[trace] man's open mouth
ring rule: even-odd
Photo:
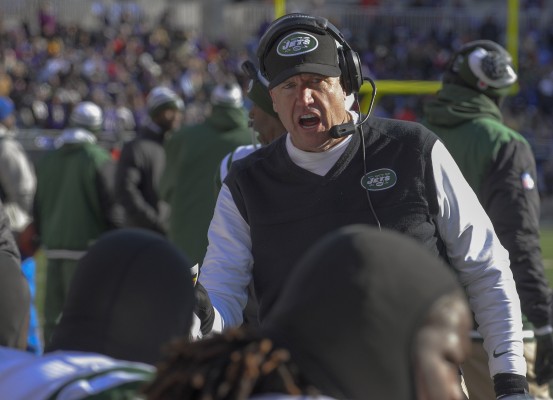
[[[311,114],[306,114],[301,116],[299,120],[300,127],[301,126],[305,128],[309,128],[317,125],[320,123],[320,119],[316,114],[310,113]]]

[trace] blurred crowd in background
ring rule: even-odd
[[[69,113],[73,105],[82,100],[89,100],[99,105],[105,113],[104,134],[115,136],[124,131],[133,131],[141,122],[145,115],[145,96],[155,85],[163,85],[174,88],[183,98],[187,106],[186,122],[195,122],[203,119],[210,89],[218,82],[227,80],[238,73],[240,60],[226,51],[224,44],[208,43],[200,37],[190,37],[184,31],[171,29],[161,18],[152,29],[147,29],[138,15],[130,12],[122,12],[115,21],[112,14],[96,10],[99,19],[103,21],[102,28],[94,31],[87,30],[77,25],[66,26],[57,22],[55,15],[48,15],[42,10],[40,17],[40,34],[32,34],[28,26],[24,23],[14,29],[1,31],[1,49],[2,67],[0,81],[0,94],[10,96],[17,105],[19,128],[63,129],[66,125]]]
[[[10,96],[16,105],[18,128],[55,130],[64,129],[72,106],[83,100],[93,101],[103,109],[105,118],[101,140],[114,145],[124,140],[139,126],[145,115],[145,96],[156,85],[169,86],[183,97],[185,105],[184,124],[200,122],[209,114],[209,93],[216,84],[233,80],[245,87],[247,79],[240,67],[243,61],[253,57],[259,38],[269,21],[264,22],[243,46],[221,40],[211,41],[199,32],[172,25],[169,10],[153,20],[133,2],[110,8],[92,2],[90,12],[97,20],[96,28],[92,29],[74,24],[61,23],[46,2],[37,15],[39,30],[32,30],[28,21],[9,28],[0,22],[0,96]],[[504,28],[490,15],[475,29],[458,33],[454,27],[445,28],[415,29],[401,24],[393,25],[368,24],[366,38],[355,35],[346,38],[360,54],[365,74],[375,79],[415,80],[439,80],[445,63],[452,51],[469,40],[488,39],[505,44]],[[553,26],[546,30],[537,26],[528,26],[520,32],[518,63],[520,91],[506,100],[504,107],[506,123],[524,135],[533,146],[540,173],[540,188],[544,196],[553,193]],[[376,115],[419,121],[425,96],[383,96],[373,110]],[[528,12],[539,13],[545,2],[521,1],[521,7]],[[347,34],[348,28],[334,21]],[[429,4],[414,1],[412,6]],[[374,2],[360,2],[369,6],[375,6]]]

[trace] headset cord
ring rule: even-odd
[[[363,176],[367,175],[366,160],[366,154],[365,141],[363,129],[363,125],[368,119],[371,113],[376,93],[376,87],[373,80],[369,78],[365,78],[364,80],[368,81],[371,85],[373,89],[371,100],[368,111],[364,118],[359,124],[359,130],[361,141],[362,152],[363,164]],[[375,220],[380,232],[382,230],[380,221],[376,213],[370,197],[369,190],[365,189],[368,202],[371,212]],[[360,108],[358,103],[358,110]],[[356,99],[357,102],[359,101]]]

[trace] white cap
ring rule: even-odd
[[[215,105],[220,105],[233,107],[237,108],[243,105],[242,89],[240,87],[237,83],[224,83],[226,84],[217,85],[214,89],[211,94],[211,103]]]
[[[167,87],[159,86],[152,89],[148,95],[146,99],[146,104],[150,117],[154,114],[159,110],[165,106],[175,108],[180,110],[184,110],[184,104],[182,100],[174,91]]]
[[[77,104],[72,111],[69,121],[73,126],[80,127],[94,131],[101,130],[103,121],[103,114],[101,109],[95,104],[89,101],[85,101]]]

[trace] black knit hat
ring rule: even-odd
[[[512,87],[517,80],[517,74],[512,63],[512,58],[505,48],[495,42],[488,40],[477,40],[467,43],[454,53],[449,62],[443,77],[443,83],[454,83],[469,87],[483,93],[489,97],[498,98],[508,95]]]
[[[262,321],[261,329],[269,338],[290,351],[292,358],[309,382],[328,396],[341,399],[367,399],[367,394],[376,399],[414,399],[413,372],[411,360],[413,338],[435,303],[441,296],[461,291],[461,286],[450,267],[412,238],[394,231],[363,225],[353,225],[341,228],[328,234],[306,252],[286,280],[286,284],[270,312]]]
[[[135,228],[113,230],[101,236],[81,259],[73,277],[60,322],[55,328],[52,339],[44,351],[69,350],[95,352],[121,359],[155,364],[161,357],[160,348],[174,337],[188,335],[192,323],[194,296],[190,263],[183,253],[164,237],[152,231]]]
[[[339,66],[337,46],[335,39],[327,33],[318,33],[299,30],[293,30],[285,33],[278,38],[273,44],[270,50],[266,53],[266,57],[263,62],[266,67],[266,74],[269,81],[269,89],[273,88],[287,79],[295,75],[302,73],[313,73],[331,77],[338,77],[342,74]]]

